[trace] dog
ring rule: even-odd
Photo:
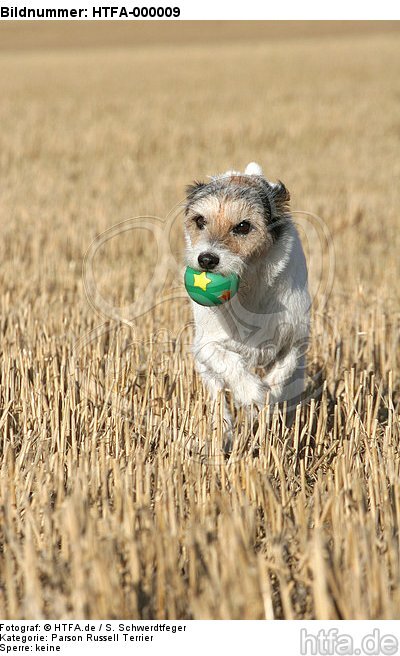
[[[219,394],[229,388],[236,406],[255,406],[260,410],[268,400],[271,408],[286,401],[288,418],[292,417],[303,393],[305,376],[305,361],[310,329],[310,301],[306,260],[298,233],[294,225],[289,208],[290,194],[282,182],[273,183],[267,180],[258,164],[251,162],[243,172],[231,171],[213,177],[207,182],[195,182],[187,187],[184,224],[186,265],[198,270],[210,271],[224,275],[236,274],[241,278],[238,293],[223,305],[207,307],[192,302],[195,330],[192,350],[196,367],[208,389],[211,399],[215,400]],[[232,423],[225,400],[224,419],[230,428]]]

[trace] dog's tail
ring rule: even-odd
[[[246,167],[245,172],[244,170],[245,175],[252,175],[261,176],[263,175],[263,171],[260,165],[255,162],[250,162]]]

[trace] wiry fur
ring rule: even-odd
[[[244,174],[233,171],[214,177],[207,183],[196,183],[188,187],[185,220],[186,264],[194,268],[199,269],[198,255],[207,252],[219,256],[219,263],[213,271],[225,274],[236,272],[240,277],[239,291],[233,299],[222,306],[205,307],[192,303],[196,329],[193,349],[196,365],[214,399],[219,390],[230,389],[237,404],[263,406],[268,392],[271,406],[286,400],[290,412],[300,400],[304,385],[305,353],[308,341],[310,300],[308,292],[306,263],[300,240],[289,213],[289,194],[283,183],[273,184],[267,181],[258,165],[251,162]],[[231,229],[243,220],[249,221],[253,229],[246,235],[235,235]],[[195,223],[199,216],[205,220],[205,228],[199,229]],[[255,374],[255,367],[263,370],[263,376]]]

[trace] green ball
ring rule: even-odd
[[[239,277],[233,273],[227,276],[207,271],[200,271],[187,267],[185,274],[184,281],[186,289],[191,299],[202,306],[218,306],[228,301],[237,293],[239,285]]]

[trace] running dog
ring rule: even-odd
[[[219,391],[230,390],[236,405],[263,407],[267,400],[272,408],[278,403],[287,402],[288,414],[292,414],[304,391],[305,357],[309,335],[310,299],[308,289],[306,261],[300,239],[291,217],[289,206],[290,194],[282,182],[273,183],[267,180],[258,164],[250,163],[243,173],[232,171],[213,177],[207,182],[196,182],[188,187],[185,209],[186,264],[195,269],[224,274],[236,273],[240,278],[238,294],[221,306],[206,307],[193,303],[195,330],[193,349],[196,366],[209,391],[211,399],[215,399]],[[231,420],[225,407],[225,419],[229,425]]]

